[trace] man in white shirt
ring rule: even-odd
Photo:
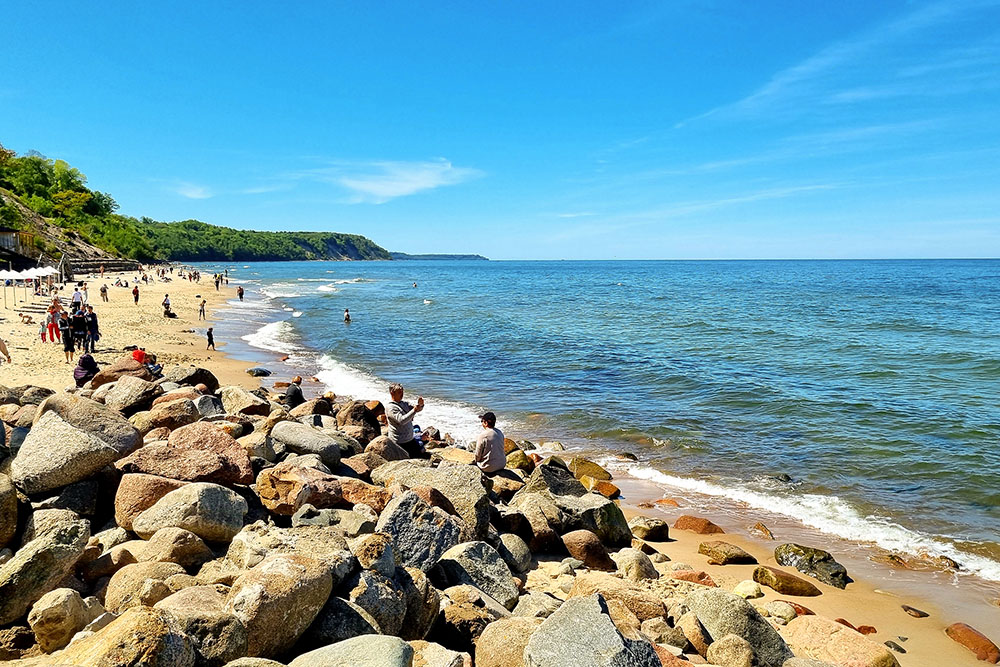
[[[486,412],[479,417],[484,430],[478,436],[474,452],[476,465],[486,474],[493,474],[505,468],[506,460],[504,449],[504,434],[495,427],[497,417],[491,412]]]

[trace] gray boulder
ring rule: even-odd
[[[46,593],[54,589],[73,571],[73,567],[84,551],[90,536],[88,523],[82,519],[58,524],[29,542],[16,552],[12,558],[0,566],[0,626],[9,624],[25,615],[31,606]]]
[[[489,529],[490,509],[490,502],[487,489],[483,485],[481,472],[475,466],[459,465],[436,468],[429,467],[426,462],[419,462],[412,460],[391,462],[378,468],[372,472],[372,481],[388,486],[396,482],[406,488],[429,486],[441,492],[452,504],[464,523],[461,540],[466,541],[481,540],[486,538]]]
[[[456,545],[444,553],[431,573],[431,578],[440,589],[463,584],[474,586],[499,602],[509,610],[514,608],[518,599],[518,591],[509,568],[497,551],[486,542],[477,541]]]
[[[33,426],[21,446],[11,466],[11,477],[16,485],[28,494],[43,492],[83,480],[93,475],[105,466],[127,455],[142,444],[140,434],[120,413],[106,408],[97,402],[71,395],[62,394],[49,397],[38,408]]]
[[[225,410],[221,400],[214,396],[208,395],[203,395],[193,400],[196,409],[202,417],[210,417],[225,414]]]
[[[394,585],[403,593],[406,609],[399,635],[406,640],[421,640],[427,636],[437,618],[440,607],[441,599],[439,592],[432,584],[424,572],[416,568],[397,568],[393,577]]]
[[[300,655],[290,663],[288,667],[413,667],[414,650],[408,643],[397,637],[378,635],[365,635],[343,641]]]
[[[182,527],[209,542],[228,542],[241,530],[248,507],[246,500],[228,488],[215,484],[199,482],[184,485],[166,494],[151,507],[140,513],[133,521],[133,531],[146,540],[163,527]]]
[[[16,491],[10,479],[7,475],[0,473],[0,548],[4,547],[14,538],[18,525],[18,501]]]
[[[363,635],[380,635],[381,631],[377,620],[363,608],[351,601],[332,595],[327,601],[305,633],[299,643],[302,648],[310,649],[325,646]]]
[[[241,569],[249,569],[259,564],[268,556],[281,553],[298,555],[317,560],[325,566],[332,579],[333,585],[337,586],[348,577],[358,564],[348,549],[346,541],[343,536],[335,527],[307,526],[284,528],[258,521],[245,527],[232,539],[226,554],[226,560]]]
[[[398,588],[393,580],[376,572],[367,570],[356,574],[345,583],[343,590],[347,591],[347,599],[359,606],[374,618],[382,632],[386,634],[399,635],[406,610],[406,599],[403,591]]]
[[[296,511],[292,518],[292,526],[321,526],[325,527],[334,526],[347,537],[354,537],[364,534],[376,532],[376,521],[369,516],[365,514],[351,510],[339,509],[318,509],[309,504],[305,504]]]
[[[512,612],[512,616],[523,616],[528,617],[547,618],[562,605],[563,601],[549,593],[545,592],[529,592],[519,598],[518,602]]]
[[[780,565],[791,566],[805,574],[837,588],[844,589],[852,580],[848,575],[846,568],[834,559],[830,553],[821,549],[790,543],[778,545],[775,550],[775,560]]]
[[[569,599],[534,632],[528,642],[523,655],[525,667],[660,667],[661,663],[652,645],[648,642],[628,639],[621,634],[611,619],[606,601],[598,594]]]
[[[633,535],[639,539],[658,542],[669,540],[669,525],[666,521],[657,518],[642,516],[634,516],[628,523]]]
[[[735,594],[719,589],[705,589],[693,593],[686,598],[684,603],[696,616],[698,620],[712,638],[719,639],[731,634],[746,640],[752,648],[758,662],[763,667],[781,667],[786,660],[792,657],[792,652],[778,633],[757,611],[750,603]]]
[[[336,468],[340,464],[341,450],[339,440],[323,430],[293,421],[283,421],[276,424],[270,432],[272,440],[283,445],[287,451],[297,454],[315,454],[319,455],[324,464],[331,469]]]
[[[622,578],[634,581],[639,581],[645,579],[657,579],[660,575],[650,559],[645,553],[633,548],[625,548],[616,553],[611,555],[612,560],[616,563],[618,571]]]
[[[220,585],[207,586],[194,586],[183,589],[157,602],[155,608],[168,611],[178,622],[183,630],[193,641],[199,659],[198,664],[207,667],[219,667],[246,654],[248,638],[246,628],[237,616],[223,610],[228,588]]]
[[[166,367],[163,372],[162,382],[171,382],[180,385],[195,386],[199,384],[204,384],[209,392],[215,392],[219,387],[219,383],[215,375],[210,371],[204,368],[197,367],[190,365],[185,366],[180,365]]]
[[[376,525],[376,531],[389,534],[392,538],[395,551],[401,565],[416,567],[426,572],[430,570],[447,550],[459,543],[463,527],[459,521],[439,508],[430,506],[414,492],[409,491],[390,501],[383,511]]]
[[[510,533],[504,533],[500,535],[495,547],[513,572],[524,572],[528,570],[532,563],[532,555],[528,546],[524,540],[516,534]]]
[[[119,411],[126,415],[130,415],[141,410],[149,409],[154,399],[163,393],[162,387],[154,383],[132,376],[124,376],[118,380],[105,396],[104,403],[106,407]]]

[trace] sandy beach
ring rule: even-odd
[[[92,276],[76,276],[76,281],[86,281],[90,300],[99,318],[101,337],[93,356],[102,367],[120,357],[125,346],[136,345],[156,354],[160,364],[178,364],[187,363],[209,366],[223,383],[255,388],[260,384],[244,371],[253,364],[229,359],[223,352],[227,341],[216,339],[217,351],[206,350],[205,328],[215,325],[213,319],[227,300],[236,298],[236,285],[223,286],[217,292],[209,276],[203,276],[199,284],[176,278],[169,282],[139,283],[140,295],[139,305],[133,303],[131,288],[112,287],[117,277],[131,281],[135,273],[108,274],[102,279]],[[38,332],[38,324],[44,313],[35,312],[49,303],[47,298],[29,296],[25,303],[23,290],[7,288],[9,309],[0,310],[0,335],[6,341],[13,363],[0,365],[0,383],[6,385],[35,384],[57,389],[71,385],[73,365],[65,363],[61,343],[41,342]],[[165,294],[169,294],[175,318],[164,318],[161,303]],[[198,305],[202,298],[206,300],[207,321],[198,321]],[[60,294],[64,304],[71,299],[74,283],[68,283]],[[109,302],[102,302],[99,291],[102,284],[109,286]],[[32,314],[35,324],[21,324],[20,312]]]
[[[88,282],[91,302],[100,319],[102,335],[95,357],[103,365],[120,357],[125,346],[138,345],[157,355],[161,364],[190,363],[210,368],[222,383],[254,388],[261,383],[244,372],[255,363],[226,357],[226,340],[217,340],[218,351],[205,350],[205,329],[236,294],[236,283],[217,291],[207,276],[199,284],[175,278],[172,282],[140,285],[140,304],[134,305],[129,289],[110,287],[117,275],[109,275],[103,280],[79,276]],[[973,654],[946,636],[943,629],[954,622],[966,622],[988,635],[997,634],[985,616],[966,616],[990,608],[984,600],[981,605],[940,604],[933,585],[947,586],[945,578],[929,573],[907,573],[901,581],[891,582],[892,570],[871,564],[866,568],[860,559],[846,560],[835,554],[849,569],[856,582],[843,591],[820,583],[822,596],[791,600],[829,618],[843,618],[855,626],[870,625],[878,631],[869,637],[879,643],[893,641],[907,651],[895,656],[903,666],[942,665],[969,666],[979,664]],[[740,519],[718,517],[691,497],[679,500],[679,507],[650,504],[660,497],[659,488],[647,482],[625,477],[615,479],[626,499],[621,504],[627,515],[642,514],[673,520],[681,514],[703,515],[726,527],[726,535],[699,535],[681,530],[671,530],[671,541],[654,545],[674,562],[683,562],[708,573],[718,586],[730,591],[738,583],[751,577],[755,565],[712,566],[698,551],[700,542],[719,539],[739,546],[755,556],[760,564],[775,566],[773,547],[802,535],[777,534],[775,543],[752,537],[746,529],[751,513]],[[24,304],[9,298],[0,328],[14,361],[0,367],[0,385],[36,384],[59,390],[71,384],[72,365],[64,363],[61,344],[44,343],[38,338],[37,312],[34,325],[21,325],[17,313],[22,312]],[[177,319],[163,318],[160,304],[165,294],[169,294]],[[758,607],[774,599],[790,599],[766,588],[764,597],[753,602]],[[904,603],[928,612],[927,618],[913,618],[901,608]],[[201,298],[207,299],[208,322],[200,322],[196,316]],[[286,375],[274,354],[276,376],[268,379],[267,386]],[[98,291],[102,283],[109,284],[109,303],[102,302]],[[833,550],[835,540],[829,539],[814,545]],[[939,597],[954,601],[954,589]],[[510,433],[510,438],[531,437],[528,433]],[[38,296],[29,302],[40,306],[46,301]],[[66,301],[72,293],[71,285],[64,292]],[[910,575],[922,585],[907,583]],[[793,574],[794,568],[781,568]]]

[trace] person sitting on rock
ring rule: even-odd
[[[403,401],[404,389],[400,383],[392,383],[389,387],[390,396],[392,400],[384,407],[388,426],[387,437],[389,441],[403,448],[413,458],[426,458],[422,443],[415,438],[413,422],[415,415],[424,409],[424,398],[419,396],[415,406],[411,406],[408,402]]]
[[[485,474],[493,474],[505,468],[506,460],[504,449],[504,435],[496,426],[496,415],[492,412],[486,412],[479,416],[483,430],[478,437],[474,451],[475,463]]]
[[[284,405],[290,410],[304,403],[305,401],[301,388],[302,376],[294,376],[291,380],[285,392],[283,399]]]
[[[85,353],[79,357],[77,365],[74,370],[73,374],[76,386],[80,388],[87,384],[99,371],[97,363],[90,353]]]

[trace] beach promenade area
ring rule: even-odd
[[[18,665],[292,665],[558,667],[577,665],[818,667],[965,666],[1000,662],[999,631],[950,607],[922,588],[888,587],[844,569],[834,553],[796,546],[766,526],[735,529],[687,499],[654,496],[640,480],[616,478],[597,462],[530,442],[530,433],[507,433],[507,469],[489,478],[472,465],[472,455],[426,430],[430,459],[412,459],[382,434],[385,396],[318,396],[338,388],[311,385],[304,404],[286,411],[272,385],[247,375],[250,363],[225,357],[225,339],[208,351],[204,333],[236,293],[236,283],[217,291],[207,275],[198,285],[175,277],[171,283],[141,284],[138,306],[127,288],[109,287],[109,302],[102,302],[98,288],[118,276],[85,280],[103,333],[95,354],[102,372],[78,391],[60,345],[40,341],[38,326],[19,323],[19,306],[3,312],[0,330],[14,361],[0,366],[0,415],[5,431],[0,450],[0,659]],[[163,378],[155,378],[125,350],[143,346],[163,367]],[[178,318],[162,317],[166,293]],[[197,320],[200,300],[207,300],[207,321]]]

